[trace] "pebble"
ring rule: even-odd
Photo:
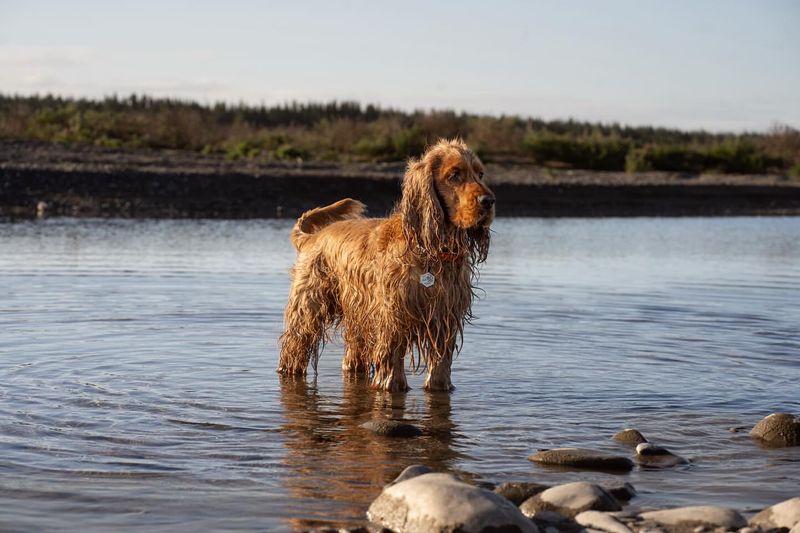
[[[755,425],[751,430],[750,435],[759,439],[765,444],[772,447],[781,447],[796,446],[800,445],[800,419],[794,415],[783,413],[773,413],[764,418]]]
[[[750,526],[765,529],[782,528],[791,529],[800,526],[800,497],[795,497],[776,504],[763,510],[754,516],[750,521]]]
[[[559,449],[541,450],[529,456],[529,460],[540,464],[606,471],[630,471],[634,466],[632,461],[626,457],[611,455],[603,452],[581,448],[557,448]]]
[[[529,498],[519,507],[524,515],[530,517],[541,511],[554,511],[564,516],[571,518],[584,511],[590,510],[607,511],[621,511],[621,505],[613,496],[600,486],[585,482],[574,482],[555,486]]]
[[[426,473],[386,487],[368,508],[367,516],[370,521],[399,533],[434,531],[445,533],[458,531],[465,533],[493,530],[514,531],[525,533],[539,533],[536,525],[525,517],[516,506],[499,494],[463,483],[450,474],[438,473]]]
[[[415,437],[422,434],[422,430],[415,425],[404,422],[393,420],[374,420],[363,423],[359,426],[381,436],[390,437]]]
[[[634,445],[648,442],[646,438],[639,431],[635,429],[626,428],[620,431],[611,438],[616,441],[621,443]]]

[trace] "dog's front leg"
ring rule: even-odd
[[[404,370],[404,359],[406,351],[403,345],[392,344],[390,345],[378,346],[374,354],[373,364],[375,369],[372,380],[372,388],[389,392],[404,392],[410,389],[407,382]]]
[[[451,370],[452,358],[455,347],[455,340],[447,340],[441,342],[436,349],[436,353],[429,354],[428,363],[428,373],[423,388],[427,391],[449,391],[454,389],[451,380]]]

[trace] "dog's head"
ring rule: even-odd
[[[444,248],[459,254],[466,238],[468,252],[473,254],[478,247],[477,261],[484,260],[488,247],[489,227],[495,217],[495,196],[484,181],[484,168],[478,157],[461,140],[441,140],[426,150],[420,159],[410,161],[403,183],[403,197],[400,204],[400,211],[406,233],[420,246],[431,252],[441,252]]]

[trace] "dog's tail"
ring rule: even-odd
[[[363,218],[366,207],[362,202],[350,198],[346,198],[327,206],[312,209],[304,213],[300,216],[291,232],[290,239],[295,248],[300,250],[308,239],[316,232],[334,222],[351,219]]]

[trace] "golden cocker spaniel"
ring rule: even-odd
[[[464,324],[470,317],[478,264],[487,258],[496,198],[484,182],[484,168],[478,157],[461,140],[440,140],[416,160],[409,161],[402,185],[402,198],[388,218],[365,218],[365,204],[347,198],[328,206],[309,210],[299,218],[291,233],[291,241],[299,253],[291,274],[291,289],[285,312],[285,330],[280,339],[279,373],[304,375],[310,362],[314,367],[330,330],[337,327],[342,331],[346,347],[342,367],[344,372],[372,372],[372,387],[391,392],[409,390],[403,366],[407,355],[414,372],[423,364],[427,369],[425,390],[447,391],[452,388],[450,373],[453,354],[460,350]]]

